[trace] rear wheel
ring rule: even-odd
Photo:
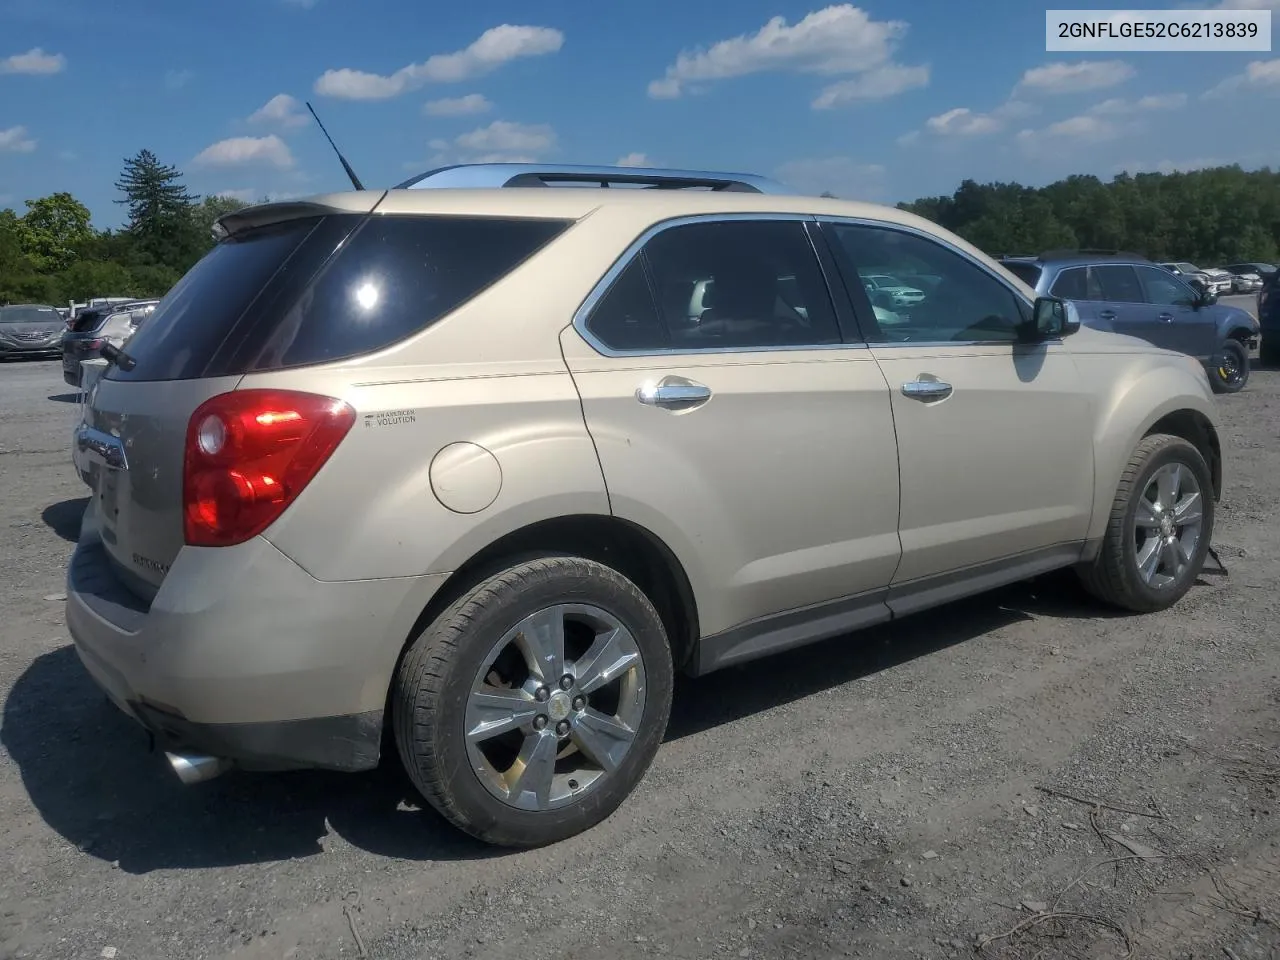
[[[1173,605],[1184,596],[1200,572],[1211,543],[1215,507],[1210,469],[1199,451],[1187,441],[1169,434],[1144,437],[1129,461],[1115,497],[1103,543],[1097,559],[1079,571],[1084,586],[1097,597],[1113,605],[1136,612],[1155,612]]]
[[[639,782],[658,749],[669,716],[673,679],[672,659],[662,622],[647,597],[616,570],[582,558],[563,556],[527,561],[487,578],[454,602],[413,642],[398,673],[392,708],[397,747],[407,772],[426,799],[457,827],[492,844],[526,847],[555,842],[590,828],[611,814]]]
[[[1248,381],[1250,369],[1248,353],[1244,345],[1237,340],[1227,339],[1220,349],[1217,362],[1210,374],[1210,382],[1216,393],[1232,393],[1241,391]]]

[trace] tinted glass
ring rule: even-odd
[[[1151,267],[1138,267],[1137,271],[1145,290],[1147,301],[1154,304],[1165,305],[1189,304],[1195,299],[1191,290],[1174,276],[1164,271]]]
[[[114,364],[107,375],[112,379],[137,380],[187,379],[206,375],[211,362],[249,307],[263,296],[270,281],[276,281],[297,252],[316,236],[335,226],[349,232],[359,218],[301,218],[245,233],[219,243],[172,288],[128,345],[127,353],[136,363],[128,371]],[[311,259],[308,274],[318,265]]]
[[[803,224],[795,221],[749,221],[735,220],[688,224],[664,230],[647,243],[643,252],[649,265],[661,313],[673,348],[680,350],[801,346],[840,343],[841,338],[825,281]]]
[[[1002,265],[1029,286],[1034,289],[1038,283],[1041,275],[1041,267],[1037,264],[1026,262],[1004,261]]]
[[[1054,282],[1050,292],[1052,296],[1073,300],[1089,300],[1098,298],[1091,295],[1088,270],[1086,267],[1076,267],[1062,271]]]
[[[1096,265],[1092,270],[1100,285],[1103,300],[1115,302],[1144,302],[1144,295],[1134,267],[1126,265]]]
[[[379,350],[427,328],[494,283],[567,227],[567,221],[458,217],[373,217],[364,223],[310,285],[282,311],[272,310],[268,322],[244,331],[245,343],[231,363],[237,372],[272,370],[348,358]]]
[[[906,231],[865,225],[835,224],[830,227],[847,286],[854,292],[850,277],[862,278],[884,273],[900,278],[909,287],[899,291],[866,291],[876,315],[873,334],[878,340],[923,342],[954,341],[1007,342],[1016,339],[1018,326],[1029,316],[1029,308],[1000,280],[970,260],[932,240]]]
[[[153,380],[242,374],[343,359],[381,349],[422,330],[491,284],[567,226],[564,221],[334,215],[288,222],[239,235],[219,244],[172,289],[128,344],[127,352],[137,363],[130,372],[112,367],[111,378]]]
[[[587,329],[605,346],[614,350],[648,350],[665,349],[669,344],[665,328],[661,322],[645,272],[643,260],[637,256],[616,278],[605,295],[593,309],[586,323]]]
[[[51,322],[62,323],[62,317],[55,309],[48,307],[17,305],[0,307],[0,323],[12,324],[23,323],[34,323],[47,324]]]

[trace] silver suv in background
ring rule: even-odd
[[[1191,589],[1210,547],[1224,466],[1215,404],[1198,362],[1132,338],[1081,326],[1070,303],[1036,294],[970,243],[897,208],[801,196],[755,176],[685,171],[485,165],[437,170],[389,190],[361,190],[247,208],[221,219],[222,241],[176,285],[90,393],[75,443],[94,490],[68,574],[66,620],[84,666],[118,706],[155,735],[186,782],[230,768],[364,770],[378,764],[385,730],[420,793],[451,823],[491,843],[531,847],[574,835],[607,817],[637,785],[663,740],[677,670],[696,675],[829,638],[1056,568],[1073,568],[1099,599],[1130,612],[1166,609]],[[865,279],[884,274],[920,292],[888,313],[872,304]],[[567,181],[618,189],[557,189]]]

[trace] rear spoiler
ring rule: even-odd
[[[335,213],[369,214],[375,209],[386,195],[385,191],[350,192],[321,195],[301,199],[257,204],[224,215],[216,220],[212,228],[212,234],[215,241],[221,241],[249,229],[292,220]]]

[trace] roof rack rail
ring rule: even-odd
[[[431,170],[398,184],[394,189],[544,187],[562,184],[608,188],[614,184],[653,189],[705,189],[713,191],[773,194],[789,194],[795,192],[779,182],[752,174],[637,167],[573,165],[545,165],[525,163],[480,163],[451,165]]]
[[[1147,261],[1149,258],[1143,254],[1134,252],[1112,249],[1086,248],[1063,248],[1044,252],[1038,255],[1040,259],[1057,259],[1082,256],[1104,256]]]

